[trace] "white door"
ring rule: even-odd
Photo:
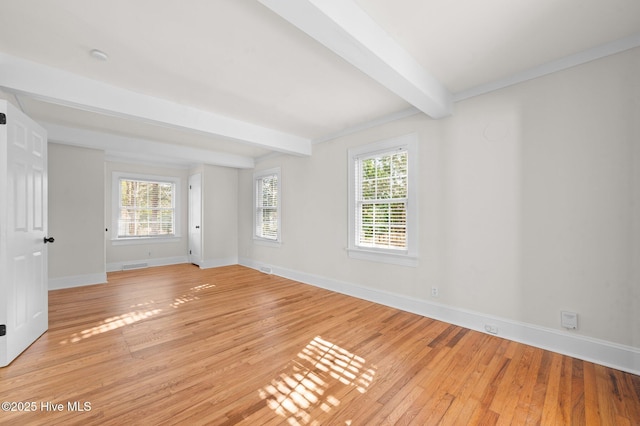
[[[202,183],[201,174],[194,174],[189,177],[189,261],[197,265],[201,266],[202,246],[202,226],[201,222],[202,214]]]
[[[47,246],[45,240],[47,236],[47,138],[46,131],[8,102],[0,100],[0,367],[6,366],[48,329],[48,301]]]

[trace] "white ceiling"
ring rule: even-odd
[[[168,157],[175,162],[194,163],[199,161],[236,167],[251,167],[255,159],[274,151],[310,156],[313,144],[371,123],[412,113],[425,113],[436,119],[455,113],[452,102],[640,45],[640,0],[625,0],[281,0],[0,0],[0,86],[6,93],[15,94],[25,112],[46,126],[52,140],[106,149],[111,154]],[[94,59],[88,52],[96,47],[109,55],[107,62]]]

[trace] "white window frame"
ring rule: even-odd
[[[281,172],[280,167],[254,172],[253,177],[253,238],[256,243],[269,246],[280,246],[282,233],[281,226],[282,209]],[[261,216],[261,208],[264,206],[259,206],[257,200],[258,196],[257,192],[259,182],[265,177],[274,175],[277,177],[277,196],[276,200],[277,222],[277,234],[276,239],[267,238],[259,235],[258,231],[260,226]]]
[[[417,266],[418,258],[418,191],[417,187],[418,179],[418,134],[409,134],[376,142],[348,150],[348,190],[349,194],[348,207],[349,216],[348,227],[348,253],[351,258],[370,261],[388,263],[405,266]],[[357,191],[356,185],[358,181],[356,162],[365,158],[398,150],[406,150],[408,154],[407,165],[408,169],[407,198],[406,249],[391,249],[359,246],[356,238],[359,233]]]
[[[112,199],[111,206],[112,210],[111,231],[111,240],[113,244],[140,244],[162,242],[173,242],[181,237],[181,206],[180,202],[182,189],[180,177],[143,174],[139,174],[127,172],[114,171],[112,174]],[[120,181],[123,179],[168,183],[172,183],[174,187],[174,234],[170,236],[134,236],[118,237],[120,194]]]

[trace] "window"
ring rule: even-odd
[[[177,221],[179,178],[134,175],[117,172],[113,174],[113,228],[115,232],[115,239],[172,238],[178,236]]]
[[[254,239],[266,242],[280,243],[280,169],[271,169],[254,174],[254,188],[255,226]]]
[[[415,135],[408,135],[349,150],[349,209],[350,213],[349,230],[349,255],[356,258],[414,266],[417,262],[416,247],[417,208],[416,183],[417,144]]]

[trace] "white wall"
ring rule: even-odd
[[[435,121],[418,115],[314,146],[311,158],[281,156],[263,160],[256,169],[282,167],[282,245],[278,248],[255,245],[252,240],[252,170],[239,172],[239,254],[244,264],[267,265],[338,286],[352,286],[410,300],[434,302],[443,306],[555,331],[561,336],[579,336],[640,349],[640,86],[640,49],[635,49],[456,104],[452,118]],[[419,266],[414,268],[350,259],[347,254],[347,150],[354,146],[413,132],[419,134]],[[576,311],[579,315],[579,330],[567,331],[560,327],[560,310]],[[430,297],[431,286],[439,287],[439,299]]]
[[[104,151],[50,143],[48,147],[49,219],[49,235],[55,238],[55,243],[48,248],[49,285],[51,289],[106,282],[105,266],[104,223]]]
[[[161,167],[139,164],[108,161],[106,165],[106,175],[103,186],[105,190],[106,208],[106,228],[108,228],[106,246],[106,257],[107,271],[114,271],[121,270],[124,265],[133,265],[145,263],[149,266],[170,264],[187,262],[188,242],[188,194],[187,190],[188,180],[188,169]],[[174,177],[180,178],[179,217],[180,237],[168,242],[153,241],[148,243],[135,242],[131,243],[116,242],[112,240],[112,172],[128,172],[136,174],[141,174]]]
[[[14,95],[0,90],[0,99],[8,101],[10,103],[15,106],[15,107],[20,109],[20,106],[16,99]]]

